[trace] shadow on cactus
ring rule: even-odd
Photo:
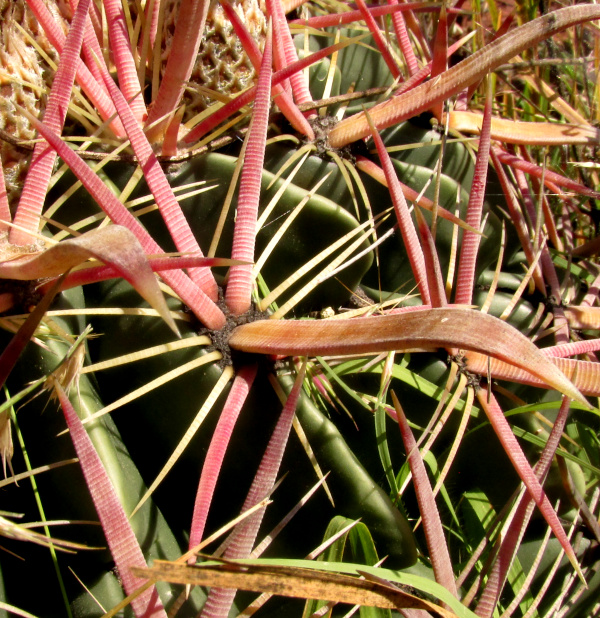
[[[537,16],[538,7],[520,1],[509,15],[493,1],[472,8],[391,1],[386,5],[270,2],[90,2],[19,1],[0,8],[8,34],[2,48],[3,111],[0,294],[4,347],[0,371],[6,399],[0,410],[6,512],[3,516],[2,607],[46,616],[157,615],[345,615],[348,610],[376,616],[597,615],[598,414],[589,401],[599,395],[597,220],[598,91],[586,68],[599,60],[592,39],[600,8],[578,3]],[[24,586],[36,574],[36,596]]]

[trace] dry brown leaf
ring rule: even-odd
[[[133,233],[124,227],[117,225],[112,225],[104,228],[92,230],[78,237],[65,240],[42,252],[5,262],[0,264],[0,278],[23,280],[32,280],[55,277],[92,258],[114,267],[121,277],[127,280],[160,315],[174,332],[178,332],[143,249],[141,245]]]
[[[290,321],[260,320],[237,327],[228,341],[231,347],[245,352],[289,356],[313,356],[375,353],[395,350],[404,351],[417,349],[456,348],[480,352],[520,368],[540,379],[543,383],[590,407],[584,397],[551,360],[544,356],[530,340],[516,329],[502,320],[475,310],[455,306],[442,308],[424,309],[375,317],[341,320],[316,320]]]

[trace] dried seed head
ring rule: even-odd
[[[210,90],[222,95],[236,94],[251,85],[255,77],[255,71],[220,4],[213,3],[207,17],[205,32],[184,98],[187,116],[192,116],[216,100],[205,91]],[[233,0],[231,4],[238,13],[254,39],[258,41],[261,48],[266,35],[265,1],[257,0]],[[162,69],[164,70],[169,55],[179,7],[179,0],[173,0],[169,5],[165,14],[163,37]]]

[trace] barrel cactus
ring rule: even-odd
[[[1,434],[5,470],[1,609],[37,616],[135,616],[342,615],[348,603],[365,615],[597,616],[598,415],[592,404],[600,392],[598,367],[597,150],[598,84],[597,5],[576,3],[539,14],[538,4],[523,1],[504,14],[499,4],[358,3],[231,0],[60,1],[20,0],[0,4],[3,21],[0,216],[0,317],[3,328]]]

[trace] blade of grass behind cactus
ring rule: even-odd
[[[305,598],[330,599],[346,603],[394,609],[414,608],[424,610],[443,618],[475,618],[475,614],[463,606],[442,587],[422,578],[374,567],[349,563],[324,563],[302,560],[283,561],[286,565],[280,566],[268,560],[242,560],[192,567],[157,560],[151,569],[133,569],[141,577],[159,579],[176,583],[206,585],[218,585],[261,592],[270,591],[287,596]],[[395,586],[383,583],[384,579],[412,586],[430,593],[446,602],[450,601],[452,612],[430,601],[407,593]],[[342,575],[336,572],[355,574],[362,573],[373,577],[367,580]],[[244,570],[233,570],[230,565],[240,565]]]

